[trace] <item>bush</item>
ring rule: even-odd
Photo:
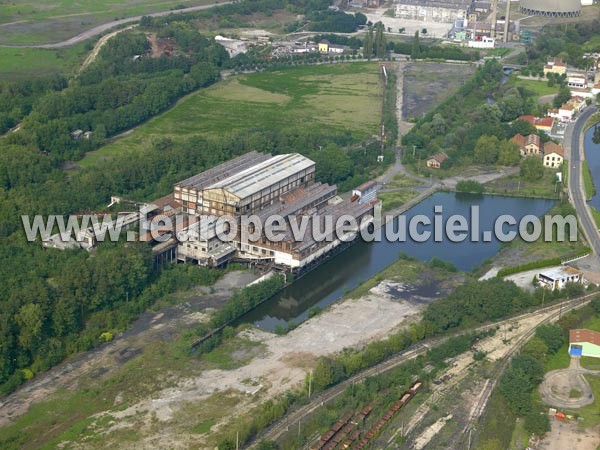
[[[484,186],[480,183],[474,180],[462,180],[457,183],[456,190],[460,192],[482,194],[485,190]]]

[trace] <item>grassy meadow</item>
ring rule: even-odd
[[[7,80],[16,79],[23,76],[37,76],[58,73],[69,75],[75,72],[78,67],[80,67],[88,52],[88,43],[82,43],[75,46],[64,49],[15,48],[0,47],[0,80],[7,79]]]
[[[184,98],[168,111],[100,149],[90,153],[77,164],[83,167],[93,166],[99,159],[109,158],[114,154],[139,151],[157,138],[170,138],[175,141],[183,140],[194,135],[218,136],[237,131],[257,129],[296,129],[303,128],[347,130],[358,138],[365,138],[378,133],[381,114],[382,84],[379,78],[377,63],[353,63],[345,64],[306,66],[278,72],[266,72],[230,77],[208,88],[200,90]]]
[[[67,39],[99,24],[123,18],[172,9],[214,3],[207,0],[58,0],[54,1],[34,0],[12,0],[10,1],[0,1],[0,43],[23,44],[33,44],[57,42]]]

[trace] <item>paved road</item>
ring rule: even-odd
[[[166,16],[170,14],[177,14],[202,10],[209,9],[213,7],[233,3],[232,1],[217,1],[213,4],[191,7],[180,9],[170,10],[147,14],[116,20],[99,25],[85,31],[71,38],[64,41],[55,43],[34,45],[30,44],[19,45],[15,44],[0,44],[0,47],[16,47],[39,48],[46,48],[48,49],[69,47],[97,36],[111,29],[122,25],[140,21],[143,16],[155,17]]]
[[[592,114],[596,111],[596,107],[590,107],[583,112],[574,123],[568,124],[565,134],[564,145],[569,159],[568,182],[571,202],[574,204],[582,227],[591,248],[596,256],[600,255],[600,235],[587,204],[583,187],[582,179],[583,133],[585,124]]]

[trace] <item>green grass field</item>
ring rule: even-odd
[[[118,19],[177,8],[214,3],[209,0],[58,0],[54,1],[36,0],[12,0],[0,2],[0,43],[13,43],[23,44],[57,42],[71,37],[98,24],[109,22]]]
[[[382,86],[378,74],[378,65],[374,62],[345,64],[306,66],[279,72],[267,72],[231,77],[212,86],[194,93],[181,100],[175,107],[134,130],[130,135],[89,154],[77,164],[83,167],[92,166],[99,160],[124,152],[136,152],[149,145],[154,139],[167,137],[179,141],[194,135],[220,136],[236,131],[258,129],[309,129],[328,128],[334,130],[346,130],[361,139],[377,134],[381,115]]]
[[[556,94],[558,91],[558,84],[551,87],[548,86],[546,81],[539,81],[516,78],[515,77],[514,84],[517,87],[521,87],[531,91],[535,93],[535,95],[539,97],[547,95]]]
[[[585,192],[587,201],[589,200],[594,196],[596,192],[591,172],[588,165],[587,161],[583,161],[582,172],[583,179]]]
[[[76,69],[80,67],[88,52],[86,43],[82,43],[75,46],[64,49],[9,48],[0,47],[0,79],[15,79],[25,76],[38,76],[53,73],[61,73],[67,75],[74,73]]]

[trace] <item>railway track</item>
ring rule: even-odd
[[[401,353],[372,367],[366,369],[344,381],[314,396],[310,403],[293,411],[266,429],[243,448],[253,449],[261,439],[273,441],[278,439],[291,428],[297,427],[298,423],[318,409],[336,398],[343,393],[346,388],[356,383],[362,382],[365,378],[386,372],[424,353],[432,347],[442,343],[451,337],[461,334],[485,331],[506,324],[544,313],[554,311],[554,314],[535,326],[543,324],[561,314],[582,306],[591,300],[597,294],[593,293],[569,301],[568,305],[563,305],[564,301],[560,303],[548,306],[502,320],[497,322],[484,325],[449,336],[429,340],[415,345]],[[518,341],[529,339],[535,332],[535,327]],[[511,350],[507,355],[508,359],[516,350]],[[481,409],[483,411],[487,403],[488,395]],[[495,384],[490,383],[490,395]],[[467,427],[472,426],[470,421]]]
[[[502,363],[485,385],[481,395],[471,413],[463,432],[465,434],[471,431],[484,413],[488,402],[501,376],[509,365],[512,358],[521,348],[527,341],[533,337],[538,326],[553,322],[563,314],[581,307],[587,304],[595,294],[591,294],[572,301],[567,305],[563,307],[562,302],[558,306],[558,311],[554,312],[520,337],[515,344],[507,353]]]

